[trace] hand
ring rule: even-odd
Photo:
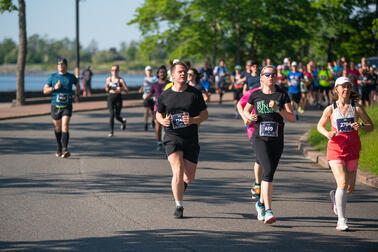
[[[161,124],[166,127],[169,127],[171,123],[171,115],[170,115],[165,118],[163,120]]]
[[[251,113],[251,120],[255,122],[258,120],[258,115],[253,113]]]
[[[188,125],[191,124],[191,116],[190,118],[189,113],[185,112],[182,114],[184,114],[183,118],[184,124]]]
[[[244,122],[247,127],[251,127],[253,124],[253,122],[249,120],[245,120]]]
[[[60,80],[58,80],[54,87],[55,90],[60,89],[62,86]]]
[[[331,131],[327,133],[327,137],[330,141],[336,134],[337,136],[337,132],[333,131]]]
[[[269,107],[273,109],[277,112],[279,112],[279,109],[275,101],[274,100],[270,100],[269,105]]]
[[[355,122],[351,124],[351,127],[356,130],[357,130],[361,129],[364,125],[361,123]]]

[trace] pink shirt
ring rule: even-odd
[[[260,87],[250,90],[248,90],[239,101],[239,102],[243,109],[244,108],[248,102],[248,100],[251,94],[255,91],[260,89]],[[254,124],[251,125],[251,126],[247,128],[247,132],[248,138],[251,138],[254,130]],[[255,109],[254,107],[252,112],[255,113]]]

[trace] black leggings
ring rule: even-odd
[[[123,119],[120,115],[122,107],[122,98],[120,93],[115,93],[117,94],[109,94],[108,99],[108,106],[110,113],[109,123],[110,125],[110,131],[113,132],[114,126],[114,116],[119,122],[123,123]]]
[[[263,176],[262,180],[268,182],[272,182],[273,180],[274,174],[278,165],[284,146],[284,142],[282,137],[275,138],[274,140],[268,139],[270,140],[263,139],[257,136],[254,142],[254,150],[256,154],[256,158],[259,162],[263,170]]]

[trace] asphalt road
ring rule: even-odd
[[[73,115],[70,131],[70,149],[73,155],[68,159],[55,158],[55,140],[50,116],[46,116],[0,121],[0,251],[6,251],[234,251],[357,251],[378,251],[378,190],[357,183],[356,190],[348,199],[347,214],[351,231],[342,233],[335,230],[337,218],[331,213],[328,192],[336,186],[331,172],[313,164],[297,151],[297,141],[320,117],[320,111],[306,112],[297,123],[287,123],[285,133],[285,149],[274,180],[273,209],[278,222],[270,226],[258,222],[249,189],[253,181],[251,150],[242,122],[233,118],[232,103],[220,104],[210,104],[209,111],[210,117],[200,128],[201,155],[195,181],[189,186],[184,199],[184,220],[173,219],[174,203],[170,188],[171,170],[163,152],[157,152],[153,131],[145,132],[143,128],[143,108],[123,109],[128,121],[126,132],[116,130],[114,138],[107,138],[108,128],[108,111],[78,112]]]

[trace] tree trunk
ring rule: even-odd
[[[217,51],[217,47],[216,40],[217,39],[214,39],[213,43],[212,57],[212,61],[211,63],[214,68],[217,64],[216,59]],[[214,35],[215,36],[213,37],[216,38],[217,33],[216,30],[216,24],[214,24],[216,23],[212,24],[211,29]]]
[[[334,48],[334,46],[335,38],[331,38],[329,42],[328,55],[327,62],[333,62],[334,56],[334,52],[333,54]]]
[[[18,0],[19,6],[19,43],[17,63],[17,76],[16,99],[16,106],[20,106],[24,105],[25,101],[24,80],[26,60],[27,49],[26,20],[25,4],[24,0]]]

